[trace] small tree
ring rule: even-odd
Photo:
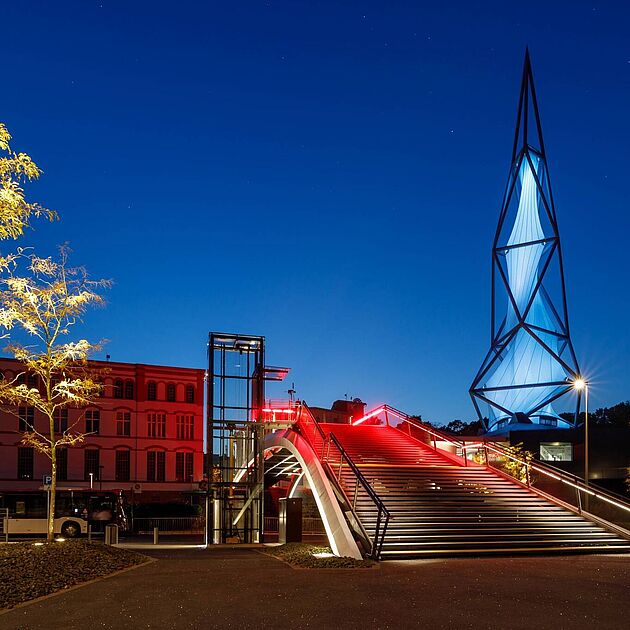
[[[528,469],[531,462],[534,458],[533,453],[525,449],[521,441],[517,444],[513,445],[506,445],[502,447],[506,452],[517,460],[506,457],[503,466],[505,471],[510,475],[524,484],[528,483]]]
[[[0,123],[0,241],[10,238],[15,239],[23,234],[32,216],[44,216],[52,220],[58,215],[36,203],[26,202],[23,186],[24,182],[36,179],[40,176],[41,171],[27,153],[16,153],[11,150],[10,145],[11,136],[4,124]]]
[[[67,428],[57,426],[55,421],[62,409],[83,408],[94,402],[102,387],[88,368],[87,358],[98,346],[84,339],[74,342],[65,340],[90,305],[97,305],[105,302],[98,292],[110,285],[109,280],[91,281],[82,267],[68,268],[68,249],[62,246],[58,261],[21,252],[5,260],[5,275],[0,280],[0,323],[9,329],[16,328],[25,333],[29,343],[21,344],[13,341],[8,349],[24,367],[26,373],[39,376],[39,387],[32,387],[18,375],[14,380],[0,382],[0,401],[12,406],[10,410],[17,415],[15,407],[19,405],[31,406],[42,414],[47,422],[46,430],[40,431],[33,425],[26,426],[22,436],[22,443],[47,456],[51,462],[51,482],[47,539],[53,541],[57,477],[57,452],[60,447],[71,447],[83,442],[85,434],[77,429],[80,418]],[[27,275],[18,274],[25,265],[28,271]]]

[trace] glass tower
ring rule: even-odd
[[[579,369],[570,337],[559,232],[551,189],[529,54],[526,52],[510,171],[492,251],[492,297],[491,346],[470,389],[471,397],[486,431],[491,432],[519,425],[557,426],[567,428],[574,425],[579,408],[578,396],[576,414],[572,421],[561,418],[554,410],[553,402],[571,390]]]

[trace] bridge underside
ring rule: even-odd
[[[310,489],[322,520],[331,549],[335,555],[360,559],[362,555],[348,524],[346,517],[340,506],[340,501],[319,459],[308,442],[294,430],[285,430],[266,434],[263,447],[266,456],[265,463],[265,486],[272,485],[283,475],[296,477],[301,475]]]

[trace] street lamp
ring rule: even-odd
[[[584,391],[585,399],[585,411],[584,434],[584,482],[587,487],[589,483],[589,446],[588,423],[588,406],[589,384],[583,377],[577,377],[573,382],[573,388],[579,392]]]

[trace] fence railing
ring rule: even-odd
[[[464,466],[468,466],[469,462],[465,455],[465,444],[432,427],[427,426],[417,419],[399,410],[388,405],[384,405],[378,409],[380,413],[375,416],[373,421],[378,421],[377,418],[384,417],[384,423],[393,428],[397,429],[415,439],[432,447],[434,451],[438,450],[457,463]]]
[[[516,455],[496,442],[464,443],[436,429],[425,426],[416,419],[388,405],[383,405],[366,416],[371,423],[385,423],[429,445],[464,466],[473,465],[469,457],[471,452],[477,451],[478,463],[509,477],[554,501],[559,503],[593,521],[605,526],[630,540],[630,502],[627,498],[602,489],[576,476],[556,468],[546,463]]]
[[[321,519],[310,517],[303,517],[302,522],[302,533],[307,535],[326,534],[325,529]],[[264,517],[264,533],[278,533],[279,529],[279,517]]]
[[[583,479],[545,463],[520,456],[497,444],[484,442],[480,444],[466,445],[466,449],[475,449],[483,454],[484,461],[487,466],[552,499],[563,504],[588,519],[600,523],[624,537],[630,539],[630,503],[627,499],[609,491],[605,491],[590,483],[586,483]]]
[[[344,495],[345,501],[353,516],[364,542],[368,548],[368,555],[375,559],[379,559],[385,535],[391,515],[377,494],[333,433],[325,434],[308,408],[303,404],[297,417],[297,424],[301,433],[319,456],[322,463],[327,470],[329,477],[335,481],[340,492]],[[373,532],[369,533],[356,512],[357,500],[366,498],[373,503],[377,513],[376,523]],[[350,472],[350,478],[346,477],[342,480],[343,471]]]
[[[5,538],[5,542],[8,542],[8,522],[9,512],[8,508],[0,508],[0,534]]]
[[[200,516],[194,517],[180,517],[132,518],[132,532],[140,534],[153,534],[154,528],[158,528],[160,533],[169,534],[200,534],[205,532],[205,517]]]

